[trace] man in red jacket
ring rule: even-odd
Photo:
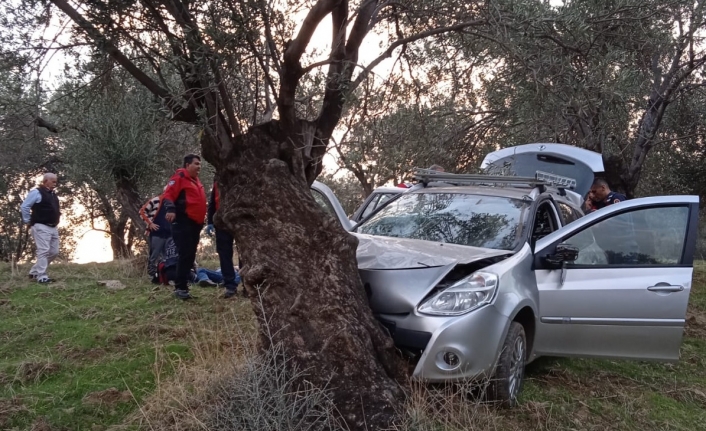
[[[207,208],[205,190],[198,177],[201,167],[201,158],[193,153],[184,157],[184,167],[178,170],[170,179],[164,192],[162,205],[166,210],[166,220],[171,223],[172,237],[177,248],[178,255],[177,270],[174,295],[179,299],[186,300],[194,298],[189,293],[188,283],[190,272],[195,260],[201,230],[203,226]]]

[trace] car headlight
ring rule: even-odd
[[[460,280],[451,286],[434,295],[419,305],[418,311],[425,314],[442,315],[458,315],[466,313],[490,302],[494,296],[498,283],[498,277],[494,274],[480,271]]]

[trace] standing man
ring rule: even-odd
[[[216,240],[216,248],[224,281],[225,291],[224,298],[230,298],[236,295],[237,291],[236,274],[233,266],[234,244],[234,239],[228,231],[216,228],[215,230]],[[211,194],[208,206],[207,225],[206,233],[211,237],[214,231],[213,220],[215,213],[220,208],[220,198],[217,185],[217,177],[215,177]]]
[[[149,252],[148,265],[147,269],[153,283],[158,283],[158,265],[160,261],[160,257],[164,254],[167,241],[171,236],[171,225],[166,219],[166,211],[162,203],[161,196],[155,196],[143,205],[139,212],[141,218],[145,221],[147,225]]]
[[[172,237],[178,252],[177,270],[174,295],[179,299],[186,300],[194,298],[189,293],[188,283],[191,269],[194,263],[207,208],[205,191],[198,177],[201,167],[201,158],[193,153],[184,157],[183,168],[178,169],[168,182],[167,187],[162,197],[162,205],[166,210],[165,220],[171,224]]]
[[[60,203],[54,191],[57,184],[57,176],[52,173],[45,173],[40,186],[31,190],[21,205],[21,211],[23,222],[29,224],[36,247],[36,262],[29,272],[29,279],[36,279],[38,283],[50,283],[56,281],[48,277],[47,270],[49,265],[59,253],[59,237],[57,227],[60,221]]]
[[[593,183],[589,194],[589,198],[593,203],[593,208],[587,212],[592,212],[610,205],[621,202],[626,200],[626,195],[611,191],[610,187],[607,182],[607,181],[601,178],[596,178]]]

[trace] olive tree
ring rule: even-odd
[[[261,303],[254,311],[268,326],[261,325],[261,344],[282,343],[299,369],[318,370],[307,378],[316,387],[330,387],[338,408],[351,429],[380,428],[389,424],[398,403],[404,367],[396,355],[392,341],[373,317],[358,275],[355,254],[357,240],[317,206],[308,188],[322,170],[322,159],[349,96],[375,66],[404,46],[423,39],[482,24],[482,4],[441,1],[316,0],[306,1],[217,0],[201,2],[181,0],[145,0],[130,2],[91,1],[80,5],[70,0],[50,0],[55,7],[72,20],[78,33],[101,49],[161,101],[171,120],[199,125],[202,153],[218,172],[222,203],[215,222],[233,234],[241,252],[242,274],[249,293]],[[362,42],[374,30],[390,41],[377,58],[359,65]],[[325,53],[319,57],[312,56],[315,33],[331,28],[325,38],[315,41]],[[148,62],[144,67],[126,53],[128,47]],[[167,78],[173,73],[180,77],[177,84]]]
[[[693,97],[702,85],[706,52],[704,48],[704,1],[647,1],[621,0],[613,2],[567,0],[556,7],[541,1],[510,2],[494,0],[490,30],[482,34],[474,32],[496,51],[500,67],[481,76],[485,93],[484,104],[504,111],[495,137],[499,145],[544,141],[565,143],[604,153],[610,182],[630,196],[635,194],[647,156],[667,135],[669,140],[678,141],[664,121],[675,102]],[[469,57],[475,57],[478,44],[466,46]]]

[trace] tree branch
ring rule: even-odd
[[[55,125],[46,121],[42,117],[38,116],[35,119],[35,123],[38,127],[42,128],[46,128],[48,130],[53,133],[59,133],[59,128]]]
[[[65,0],[50,0],[79,26],[96,44],[101,49],[116,60],[121,66],[151,92],[163,99],[172,114],[174,120],[192,123],[197,121],[196,111],[184,106],[175,99],[167,90],[163,88],[133,63],[104,35]]]
[[[261,11],[263,15],[263,19],[265,26],[265,34],[267,46],[270,53],[272,57],[273,63],[273,67],[278,74],[281,70],[281,66],[279,58],[277,54],[276,44],[272,34],[270,19],[270,7],[266,4],[266,0],[260,0]]]
[[[396,41],[391,44],[388,49],[375,59],[367,66],[362,71],[351,84],[348,90],[350,92],[354,91],[360,84],[379,63],[390,57],[395,49],[403,45],[432,36],[449,32],[455,32],[460,31],[469,27],[478,26],[485,24],[487,20],[475,20],[461,23],[451,26],[437,28],[418,33]]]
[[[301,57],[309,43],[313,34],[324,17],[333,11],[334,8],[339,5],[342,0],[318,0],[316,4],[312,7],[303,22],[298,34],[294,40],[289,42],[285,49],[283,57],[283,63],[280,74],[280,90],[277,102],[281,119],[285,125],[292,125],[296,122],[295,101],[296,88],[302,75],[302,68],[300,62]]]

